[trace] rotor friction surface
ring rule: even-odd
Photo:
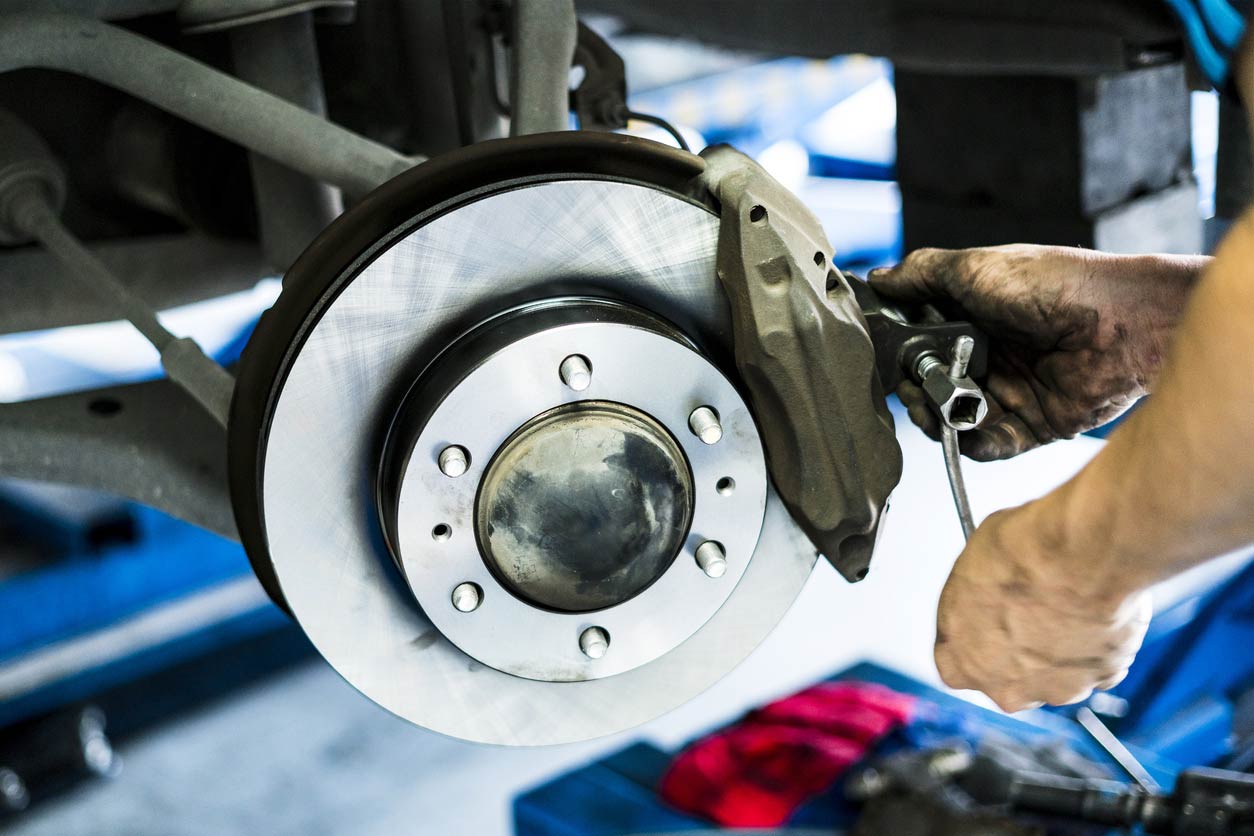
[[[815,561],[777,497],[771,493],[756,557],[727,603],[684,645],[646,666],[604,679],[559,683],[521,679],[482,665],[456,648],[433,627],[396,576],[373,513],[374,473],[381,430],[390,420],[398,385],[414,375],[413,361],[432,332],[493,300],[516,294],[542,296],[556,286],[602,289],[629,288],[663,314],[679,311],[709,334],[727,334],[727,310],[713,271],[719,221],[702,208],[649,187],[598,180],[563,180],[501,191],[445,213],[397,241],[353,279],[315,324],[294,360],[277,398],[266,443],[262,501],[270,556],[287,602],[319,652],[355,687],[395,714],[433,730],[469,740],[514,745],[554,744],[601,736],[642,723],[683,703],[731,670],[759,643],[793,602]]]

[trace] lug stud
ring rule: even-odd
[[[727,567],[726,554],[722,545],[715,541],[705,541],[696,549],[696,563],[709,578],[720,578],[726,573]]]
[[[479,585],[469,582],[460,583],[453,591],[451,598],[453,606],[460,612],[467,613],[475,611],[480,605],[482,601],[482,593]]]
[[[438,457],[439,468],[444,475],[451,478],[455,478],[464,474],[469,466],[469,455],[465,448],[457,445],[450,445],[442,450]]]
[[[580,649],[588,658],[596,660],[602,658],[608,650],[610,641],[608,633],[602,627],[590,627],[583,631],[579,638]]]
[[[587,358],[577,354],[566,357],[559,366],[559,375],[563,383],[574,391],[582,391],[588,388],[591,382],[592,368]]]
[[[723,432],[717,412],[709,406],[700,406],[690,414],[688,423],[691,431],[704,443],[708,445],[716,444],[721,440]]]

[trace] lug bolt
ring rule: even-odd
[[[595,660],[603,657],[608,650],[610,641],[608,633],[600,627],[590,627],[583,631],[579,638],[580,649],[588,657]]]
[[[721,578],[727,570],[727,564],[725,551],[722,545],[715,541],[705,541],[696,549],[696,560],[698,565],[709,578]]]
[[[455,478],[464,474],[469,466],[469,455],[465,448],[457,445],[450,445],[442,450],[438,457],[438,462],[441,472],[448,477]]]
[[[586,358],[577,354],[566,357],[559,366],[559,375],[563,383],[574,391],[582,391],[588,388],[591,382],[592,370],[590,364]]]
[[[718,442],[722,438],[723,432],[717,412],[709,406],[700,406],[690,414],[688,423],[691,431],[705,444],[712,445]]]
[[[465,613],[472,612],[478,608],[482,601],[482,593],[479,586],[470,582],[465,582],[460,584],[453,590],[451,598],[453,606],[459,611]]]

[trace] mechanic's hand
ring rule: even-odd
[[[1025,245],[959,250],[924,249],[913,252],[899,266],[872,271],[868,281],[883,296],[904,302],[931,302],[954,317],[970,319],[991,337],[988,379],[984,384],[989,403],[989,416],[979,429],[961,434],[962,452],[978,461],[1007,458],[1037,446],[1100,426],[1121,414],[1152,387],[1166,351],[1167,342],[1194,281],[1208,260],[1195,257],[1110,255],[1082,249]],[[907,382],[897,390],[913,421],[934,438],[939,438],[939,422],[918,386]]]
[[[950,687],[983,691],[1007,712],[1048,704],[1061,705],[1082,701],[1095,689],[1108,689],[1123,679],[1145,635],[1151,613],[1148,592],[1124,592],[1079,557],[1051,554],[1049,528],[1042,528],[1041,514],[1049,514],[1037,502],[992,515],[979,527],[957,561],[941,595],[938,611],[935,657],[940,676]]]

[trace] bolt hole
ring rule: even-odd
[[[813,260],[816,265],[821,268],[825,266],[826,260],[824,254],[821,252],[815,252]]]
[[[839,280],[833,275],[829,275],[826,282],[826,290],[829,294],[835,291],[841,286]]]
[[[89,402],[87,408],[93,414],[102,417],[111,417],[121,412],[123,408],[122,403],[114,398],[106,397],[100,397]]]
[[[431,534],[433,539],[438,542],[448,541],[452,534],[452,530],[449,525],[442,523],[436,525],[432,530]]]
[[[863,567],[857,571],[855,576],[857,580],[861,581],[866,577],[869,571],[867,567]]]
[[[734,493],[736,486],[735,480],[730,477],[722,477],[716,484],[716,489],[717,493],[723,496],[729,496]]]
[[[759,223],[765,220],[767,216],[767,210],[762,205],[755,205],[750,209],[749,218],[752,223]]]

